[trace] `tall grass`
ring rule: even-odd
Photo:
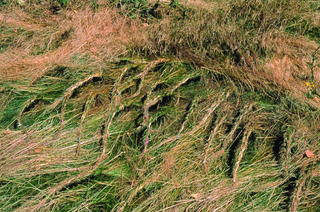
[[[316,211],[319,207],[319,128],[320,118],[318,97],[307,98],[304,83],[310,80],[311,72],[308,63],[316,64],[320,53],[314,53],[320,44],[316,29],[319,25],[319,4],[313,1],[238,1],[193,1],[189,2],[95,1],[96,6],[82,1],[70,1],[56,13],[57,3],[29,1],[24,5],[8,4],[1,9],[0,17],[9,16],[2,24],[0,42],[0,164],[0,210],[5,211]],[[318,87],[320,82],[319,67],[312,68],[314,85]],[[306,154],[307,149],[314,155]]]

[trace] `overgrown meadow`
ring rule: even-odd
[[[226,0],[162,1],[124,0],[58,0],[0,0],[0,211],[260,211],[319,211],[320,201],[320,2],[309,0]]]

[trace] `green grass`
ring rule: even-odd
[[[310,14],[318,15],[315,1],[294,2],[285,0],[268,2],[251,0],[247,1],[213,1],[179,2],[107,1],[96,6],[80,1],[70,1],[65,4],[60,18],[82,17],[83,32],[72,22],[65,22],[63,28],[48,25],[35,31],[28,29],[19,30],[16,36],[6,24],[1,30],[0,52],[8,62],[0,67],[6,75],[16,67],[32,72],[21,64],[31,59],[36,67],[46,56],[54,58],[53,62],[45,59],[42,72],[28,73],[23,79],[18,75],[9,80],[0,76],[0,211],[11,211],[223,211],[317,211],[319,206],[319,130],[320,116],[317,97],[304,98],[306,91],[298,87],[304,83],[292,73],[290,80],[286,81],[269,70],[270,64],[280,66],[275,59],[288,55],[302,71],[309,73],[299,62],[313,55],[316,61],[317,29],[319,25]],[[94,25],[90,25],[90,17],[97,23],[104,18],[104,8],[115,12],[113,25],[121,23],[124,31],[133,25],[145,34],[126,36],[120,33],[116,39],[108,37],[112,48],[103,47],[101,37],[106,36]],[[27,14],[35,15],[33,9],[40,11],[35,18],[46,17],[45,6],[36,1],[21,7]],[[106,56],[118,43],[123,43],[124,52]],[[130,38],[145,35],[143,44]],[[12,3],[3,8],[9,11],[17,6]],[[307,158],[305,150],[312,151],[315,156]],[[297,37],[306,41],[306,46],[295,41]],[[79,33],[79,29],[87,39],[83,44]],[[319,70],[314,68],[315,77]],[[116,28],[110,33],[117,33]]]

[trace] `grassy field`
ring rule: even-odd
[[[251,211],[320,211],[320,2],[312,0],[196,0],[192,1],[96,0],[60,0],[0,0],[0,211]]]

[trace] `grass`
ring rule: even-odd
[[[195,1],[95,1],[91,2],[70,0],[61,8],[58,2],[44,1],[28,1],[24,4],[2,2],[0,17],[9,17],[1,23],[0,34],[0,184],[0,211],[317,211],[319,207],[319,129],[320,117],[318,96],[306,97],[305,83],[312,80],[317,89],[320,80],[317,49],[320,45],[316,29],[320,27],[318,3],[312,1]],[[305,150],[311,151],[315,156],[307,157]],[[312,63],[312,71],[307,63]]]

